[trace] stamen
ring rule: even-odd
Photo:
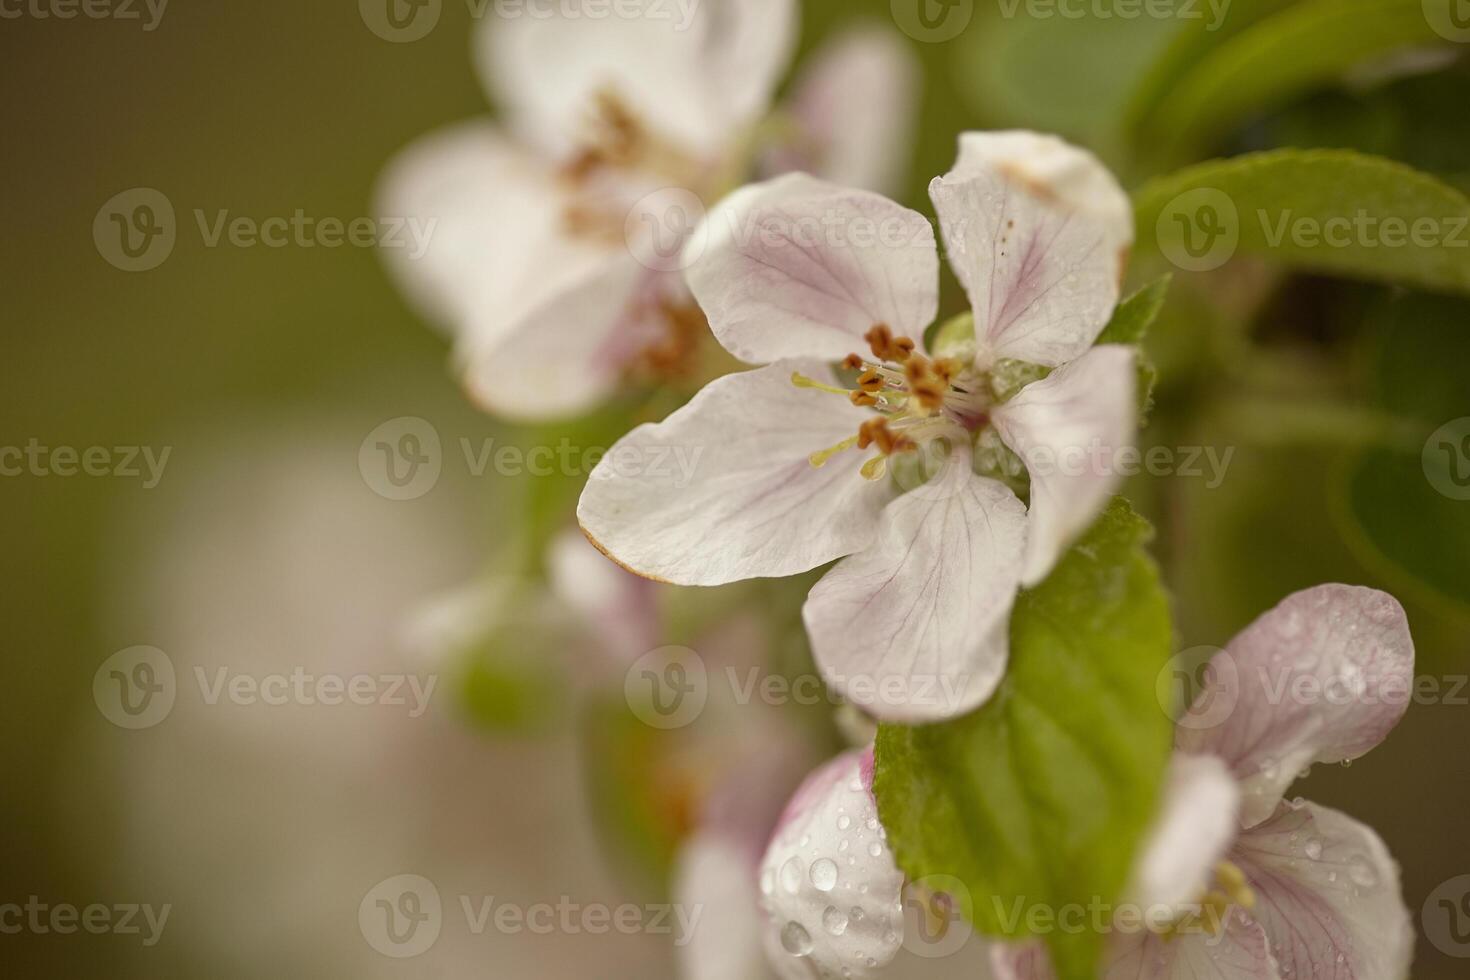
[[[863,478],[870,481],[878,480],[886,473],[887,457],[880,455],[869,460],[861,467],[860,472]]]
[[[843,395],[858,394],[858,392],[852,392],[848,390],[823,383],[797,372],[793,372],[791,376],[791,383],[799,388],[815,389],[830,393]]]
[[[834,456],[848,449],[852,448],[859,443],[861,437],[854,435],[826,449],[814,452],[808,456],[810,465],[814,468],[821,468]]]

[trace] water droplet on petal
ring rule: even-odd
[[[825,857],[812,864],[810,871],[810,879],[813,886],[824,892],[832,890],[836,884],[838,876],[838,870],[835,862]]]
[[[1304,844],[1304,850],[1308,858],[1314,860],[1318,860],[1322,857],[1323,849],[1323,845],[1320,839],[1315,838],[1311,838]]]
[[[1365,888],[1375,887],[1378,883],[1377,873],[1362,855],[1356,855],[1349,861],[1348,870],[1349,875],[1355,883]]]
[[[823,914],[823,927],[831,934],[835,936],[843,935],[849,926],[849,917],[836,907],[828,906]]]
[[[881,843],[874,841],[869,846],[868,851],[871,856],[876,858],[881,856],[883,853],[883,847]]]
[[[839,830],[848,830],[851,826],[852,822],[850,817],[844,814],[838,817],[837,826]]]
[[[781,933],[781,943],[783,948],[793,956],[802,957],[807,956],[812,950],[812,940],[807,930],[799,923],[791,921],[784,926]]]
[[[803,866],[800,858],[792,857],[783,864],[780,870],[780,879],[783,889],[790,894],[796,894],[801,887]]]

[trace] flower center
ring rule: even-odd
[[[847,396],[854,405],[874,409],[875,417],[861,423],[857,435],[809,456],[812,467],[820,467],[837,454],[853,447],[863,451],[875,445],[880,453],[863,465],[862,474],[869,479],[879,479],[886,471],[886,459],[895,454],[914,451],[923,444],[941,436],[968,436],[986,423],[992,398],[985,378],[957,358],[931,359],[915,352],[916,344],[910,337],[895,336],[885,324],[877,324],[863,336],[870,346],[871,358],[850,353],[840,366],[857,373],[853,389],[826,385],[798,373],[792,375],[792,384]]]
[[[1188,912],[1161,931],[1163,938],[1171,940],[1181,935],[1203,931],[1212,936],[1218,936],[1223,932],[1230,909],[1236,906],[1248,911],[1255,906],[1255,895],[1241,869],[1230,861],[1222,861],[1215,866],[1213,881],[1197,904],[1199,910]]]

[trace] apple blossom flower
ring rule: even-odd
[[[1117,468],[1096,458],[1130,444],[1136,424],[1134,351],[1121,345],[1093,345],[1116,305],[1132,229],[1129,199],[1093,156],[1052,137],[1023,132],[965,133],[954,170],[930,184],[952,267],[969,294],[974,330],[941,329],[932,355],[924,336],[939,307],[939,260],[932,227],[922,216],[880,196],[795,173],[739,190],[715,209],[690,247],[703,251],[686,276],[720,343],[740,360],[766,366],[717,379],[662,423],[641,426],[624,437],[592,473],[577,510],[583,530],[601,550],[640,575],[687,586],[791,575],[843,558],[811,591],[803,612],[815,657],[827,681],[851,701],[885,720],[920,721],[964,713],[990,697],[1005,669],[1009,616],[1018,588],[1042,581],[1073,538],[1091,523],[1118,484]],[[648,468],[618,464],[691,447],[703,449],[694,477],[675,484]]]
[[[828,57],[820,52],[797,91],[789,119],[771,115],[772,95],[789,61],[796,32],[796,0],[702,0],[682,20],[667,6],[645,0],[637,15],[590,16],[573,0],[542,17],[490,18],[477,38],[477,61],[486,89],[503,111],[503,124],[470,121],[429,136],[405,150],[387,170],[380,189],[379,212],[435,221],[427,252],[418,258],[390,248],[384,255],[416,307],[451,331],[458,369],[471,396],[492,413],[528,420],[573,416],[606,401],[631,379],[677,379],[698,373],[705,323],[680,279],[679,250],[706,206],[768,162],[781,160],[783,145],[835,175],[867,184],[897,176],[894,154],[912,103],[916,75],[908,51],[893,34],[867,30],[836,41]],[[830,119],[814,126],[814,109]]]
[[[1211,663],[1203,689],[1180,721],[1163,811],[1134,875],[1147,928],[1117,929],[1109,944],[1104,980],[1290,980],[1401,980],[1407,976],[1415,937],[1401,894],[1397,866],[1373,829],[1337,811],[1299,799],[1288,802],[1283,796],[1304,766],[1355,760],[1380,742],[1403,715],[1412,683],[1414,651],[1403,609],[1391,596],[1359,586],[1325,585],[1291,595],[1241,633]],[[996,945],[992,958],[999,980],[1045,980],[1053,975],[1040,945]]]

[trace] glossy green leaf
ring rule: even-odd
[[[1022,595],[1012,616],[1010,669],[995,697],[978,711],[957,720],[927,727],[882,726],[877,742],[875,787],[882,818],[898,860],[910,877],[953,876],[966,884],[971,902],[962,902],[982,933],[1026,939],[1028,909],[1062,910],[1117,900],[1129,878],[1137,845],[1152,820],[1171,743],[1171,722],[1156,700],[1155,680],[1171,653],[1171,621],[1156,567],[1143,550],[1152,528],[1119,499],[1040,586]],[[1061,980],[1094,980],[1104,936],[1085,929],[1049,931],[1046,936]]]
[[[1470,364],[1470,302],[1412,294],[1392,301],[1371,316],[1375,334],[1374,363],[1379,404],[1385,411],[1414,424],[1415,438],[1406,445],[1376,447],[1362,454],[1343,469],[1336,502],[1348,542],[1364,563],[1384,574],[1402,590],[1433,604],[1470,612],[1470,393],[1464,365]]]
[[[1251,26],[1211,51],[1177,82],[1149,116],[1144,130],[1160,144],[1164,159],[1179,159],[1262,111],[1280,106],[1312,89],[1335,81],[1353,66],[1416,45],[1445,44],[1426,18],[1421,0],[1317,0],[1288,8]]]
[[[1159,250],[1177,266],[1195,271],[1216,268],[1238,253],[1255,254],[1295,267],[1360,278],[1465,293],[1470,292],[1470,198],[1434,177],[1389,160],[1346,150],[1280,150],[1199,164],[1149,182],[1134,194],[1139,250]]]

